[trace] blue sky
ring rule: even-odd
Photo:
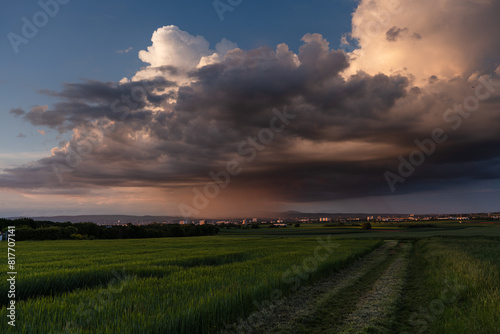
[[[118,81],[125,76],[131,76],[145,65],[137,56],[139,50],[145,49],[150,43],[151,34],[158,28],[167,25],[174,25],[194,35],[202,35],[213,45],[224,37],[235,42],[242,48],[249,49],[264,45],[274,46],[280,43],[286,43],[293,49],[297,49],[304,32],[317,32],[322,34],[334,44],[340,45],[340,36],[350,30],[350,16],[356,5],[354,0],[276,1],[244,1],[231,12],[226,12],[222,23],[211,1],[125,1],[121,0],[89,1],[72,0],[68,3],[60,6],[59,10],[28,44],[21,44],[16,55],[6,35],[11,32],[21,35],[22,17],[32,18],[41,8],[37,1],[8,1],[2,3],[0,15],[0,28],[2,32],[0,62],[5,65],[0,67],[0,91],[2,120],[0,127],[1,153],[34,152],[47,152],[60,141],[55,131],[47,131],[45,136],[40,135],[33,126],[13,117],[9,112],[13,108],[24,108],[53,103],[53,99],[37,92],[42,89],[59,90],[63,82],[77,82],[83,78],[105,81]],[[27,138],[18,138],[18,133],[26,134]],[[131,49],[128,53],[118,53],[118,51]]]
[[[493,16],[499,4],[483,1],[475,5],[465,0],[452,3],[445,0],[401,1],[380,0],[242,1],[220,19],[212,1],[72,1],[59,5],[58,12],[15,52],[8,33],[22,35],[23,17],[32,22],[42,9],[38,1],[7,1],[2,2],[0,14],[0,103],[0,169],[12,168],[0,176],[0,215],[109,213],[154,214],[178,214],[179,201],[190,203],[196,186],[203,187],[211,169],[222,168],[239,141],[259,130],[270,110],[285,102],[292,110],[309,113],[277,139],[236,181],[201,213],[220,214],[229,203],[234,212],[264,208],[273,210],[414,212],[467,211],[494,211],[500,188],[497,167],[496,99],[481,101],[479,116],[464,118],[464,125],[452,130],[442,115],[446,109],[465,100],[473,87],[500,74],[499,44],[490,27],[499,23]],[[121,125],[135,134],[129,146],[109,151],[123,133],[113,132],[105,135],[101,146],[69,175],[66,184],[45,182],[52,161],[63,161],[84,128],[104,129],[85,110],[76,115],[72,109],[84,102],[89,113],[108,95],[107,107],[115,94],[151,78],[158,65],[181,69],[180,78],[168,73],[163,77],[182,88],[170,91],[176,99],[157,96],[162,106],[146,104]],[[414,140],[430,137],[434,129],[443,127],[449,137],[406,182],[396,182],[398,190],[392,194],[387,186],[384,171],[398,172],[399,156],[408,157],[415,148]],[[238,45],[241,51],[220,52],[206,65],[182,69],[181,63],[170,60],[192,56],[193,48],[175,50],[181,37],[200,35],[210,43],[210,51],[224,38]],[[150,159],[141,166],[129,166],[130,160],[146,148]],[[192,117],[188,123],[162,123],[166,117]],[[221,100],[212,101],[211,85],[220,85]],[[57,125],[47,118],[50,112],[65,120]],[[200,129],[208,129],[206,140],[197,139]],[[156,66],[142,61],[138,55],[142,49],[144,58],[152,59]],[[241,114],[240,109],[255,112],[254,119]],[[343,35],[357,48],[341,45]],[[155,183],[143,176],[145,172],[157,177]],[[48,112],[41,113],[34,107],[47,105]],[[150,119],[139,125],[139,118],[146,113]],[[222,65],[226,72],[210,72]],[[39,90],[59,92],[53,97]],[[165,56],[171,49],[179,58]],[[242,95],[236,102],[229,93]],[[17,117],[10,110],[22,108]],[[131,82],[118,84],[126,76]],[[430,199],[443,198],[442,204]],[[52,5],[56,0],[40,1]],[[262,99],[256,102],[256,91]]]

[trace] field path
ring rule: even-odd
[[[253,323],[251,328],[235,324],[220,333],[314,333],[364,333],[368,330],[379,332],[387,332],[391,325],[396,303],[400,295],[408,262],[408,256],[411,244],[403,243],[393,240],[386,240],[383,245],[341,271],[330,276],[315,284],[301,289],[292,295],[278,302],[268,309],[258,323]]]
[[[394,261],[390,265],[380,278],[376,281],[371,290],[364,296],[360,300],[356,306],[356,310],[350,314],[344,323],[346,324],[337,332],[346,333],[355,333],[364,332],[370,329],[384,329],[385,326],[390,325],[391,317],[395,311],[396,303],[400,296],[403,285],[408,264],[408,256],[411,244],[403,244],[401,250]]]

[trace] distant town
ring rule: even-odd
[[[430,214],[426,215],[408,214],[353,214],[305,213],[290,211],[281,213],[262,213],[253,217],[239,218],[206,218],[188,219],[180,217],[170,216],[140,216],[118,215],[94,215],[72,216],[32,217],[35,220],[49,220],[55,222],[70,222],[74,223],[85,222],[92,222],[98,225],[105,225],[109,226],[120,225],[124,226],[128,224],[139,225],[147,225],[155,223],[162,224],[184,224],[203,225],[208,224],[222,226],[227,225],[238,226],[253,225],[258,224],[273,225],[277,227],[285,227],[291,224],[305,224],[312,223],[335,224],[356,224],[362,222],[383,223],[421,222],[450,220],[457,221],[472,221],[476,220],[495,221],[500,221],[500,212],[484,213],[450,214]]]

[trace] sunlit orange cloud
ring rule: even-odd
[[[498,1],[484,0],[421,0],[417,1],[405,0],[362,0],[353,15],[352,24],[352,37],[358,40],[360,48],[351,53],[352,62],[350,67],[346,72],[346,76],[360,70],[373,74],[381,72],[386,74],[401,73],[414,76],[416,85],[422,85],[432,76],[448,79],[478,70],[483,70],[482,65],[483,57],[498,49],[498,38],[493,31],[498,31],[499,25],[497,17],[499,8]]]
[[[397,147],[397,142],[391,144],[385,143],[373,143],[362,141],[320,142],[316,142],[301,139],[295,141],[288,151],[283,153],[290,155],[286,161],[293,161],[293,156],[303,162],[308,161],[329,161],[333,162],[338,161],[356,161],[360,162],[389,157],[393,156],[393,152]]]

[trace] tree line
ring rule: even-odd
[[[180,237],[214,235],[219,232],[218,227],[211,225],[200,225],[188,224],[184,225],[174,224],[160,224],[156,223],[145,225],[138,225],[128,224],[125,226],[114,225],[110,226],[102,226],[91,222],[75,223],[67,222],[63,223],[59,223],[48,221],[36,221],[30,218],[24,218],[11,220],[0,218],[0,230],[5,232],[8,226],[16,226],[15,237],[15,241],[32,240],[47,240],[70,239],[114,239]]]

